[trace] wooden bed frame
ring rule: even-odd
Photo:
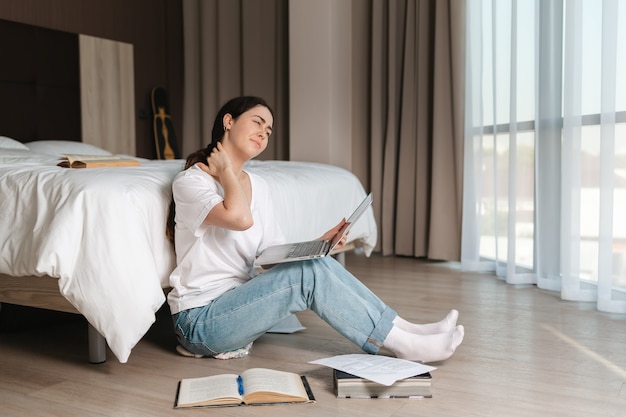
[[[47,276],[26,276],[16,277],[4,274],[0,274],[0,304],[5,303],[38,308],[70,313],[80,314],[61,294],[58,287],[58,279]],[[106,346],[106,340],[95,328],[88,324],[89,355],[89,362],[95,364],[105,362],[107,353]]]

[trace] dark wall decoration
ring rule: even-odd
[[[150,94],[153,87],[162,86],[168,90],[173,125],[177,132],[182,132],[183,55],[182,2],[178,0],[18,0],[1,0],[0,5],[0,19],[66,32],[57,36],[63,37],[84,34],[133,44],[136,115],[136,148],[137,156],[152,158],[156,157],[153,138]],[[53,86],[45,86],[45,74],[46,62],[41,63],[43,78],[41,89],[46,90],[41,99],[42,92],[31,91],[23,100],[42,100],[40,105],[49,108],[47,101],[54,97]],[[29,54],[33,51],[19,39],[1,39],[0,51],[10,47],[22,54]],[[37,47],[45,48],[45,42],[57,42],[51,32],[42,31]],[[73,53],[69,49],[66,56],[49,56],[50,65],[56,60],[72,59]],[[48,112],[43,111],[39,117],[50,117],[50,124],[58,121],[54,114],[54,108]],[[68,86],[67,91],[58,95],[70,94],[73,87]],[[75,133],[68,131],[68,138]]]

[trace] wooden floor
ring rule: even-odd
[[[465,341],[450,360],[438,364],[433,376],[433,398],[418,400],[401,399],[375,400],[337,399],[332,392],[331,369],[307,363],[320,358],[360,351],[310,312],[298,313],[299,319],[307,330],[291,335],[267,334],[255,343],[251,356],[238,360],[194,359],[177,356],[167,309],[162,310],[155,325],[133,351],[127,364],[121,364],[110,354],[107,363],[97,365],[87,364],[86,327],[82,317],[4,306],[0,314],[0,415],[5,416],[296,416],[487,416],[510,417],[523,416],[614,417],[626,415],[626,318],[597,312],[592,305],[562,301],[554,294],[531,286],[513,287],[487,275],[461,273],[453,264],[429,263],[403,258],[363,257],[347,255],[347,267],[385,301],[407,319],[422,322],[438,320],[452,308],[457,308],[466,330]],[[251,367],[265,367],[296,372],[307,376],[317,400],[315,404],[180,410],[172,409],[178,379],[238,371]]]

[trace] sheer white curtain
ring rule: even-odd
[[[626,215],[626,115],[626,3],[618,0],[467,0],[466,97],[462,263],[465,269],[494,270],[498,276],[510,283],[529,283],[560,292],[563,299],[595,302],[599,310],[626,314]]]

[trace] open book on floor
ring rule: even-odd
[[[339,398],[431,398],[431,384],[432,378],[430,373],[426,373],[398,380],[391,385],[388,386],[335,369],[333,371],[333,378],[335,394]]]
[[[301,376],[294,373],[261,368],[250,368],[239,375],[233,374],[223,374],[205,377],[183,379],[179,382],[178,391],[176,397],[175,408],[229,406],[292,403],[307,403],[316,402],[305,376]]]
[[[108,167],[117,167],[140,166],[139,160],[130,158],[123,158],[117,155],[82,155],[66,154],[57,165],[61,167],[70,168],[85,168]]]

